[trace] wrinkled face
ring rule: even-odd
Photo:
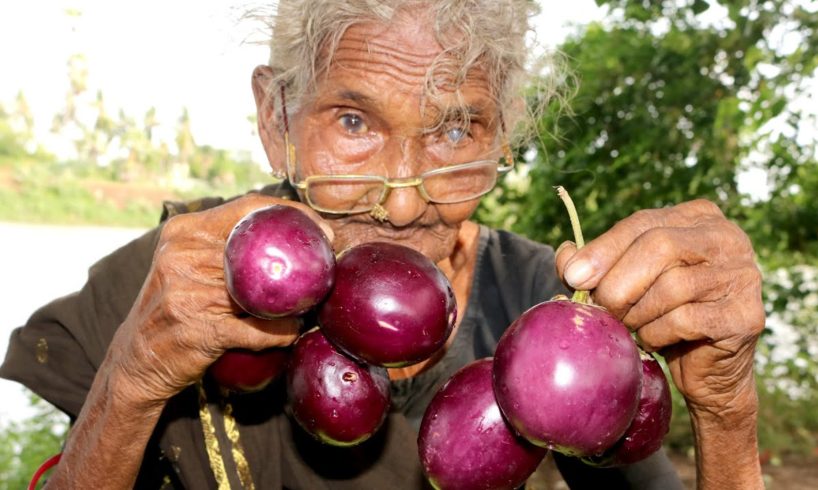
[[[290,138],[296,150],[295,182],[313,175],[336,175],[343,174],[376,175],[393,179],[415,177],[435,168],[482,159],[497,159],[501,154],[498,142],[498,108],[490,93],[487,81],[479,70],[474,70],[460,88],[458,97],[443,78],[433,99],[423,93],[427,69],[442,50],[423,16],[403,14],[388,26],[370,23],[353,26],[343,36],[328,72],[320,78],[315,92],[290,119]],[[438,262],[451,254],[460,226],[476,209],[479,199],[453,204],[428,203],[416,187],[392,188],[382,205],[389,217],[382,223],[366,213],[347,215],[323,214],[335,230],[337,251],[367,241],[393,241],[414,248]],[[468,108],[468,121],[464,121],[462,107]],[[338,199],[343,201],[344,188],[338,188]]]

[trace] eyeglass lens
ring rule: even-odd
[[[357,176],[344,178],[327,176],[309,178],[306,183],[306,192],[309,203],[315,208],[329,212],[351,213],[368,211],[382,201],[388,191],[388,187],[384,180],[378,177]],[[442,168],[421,175],[423,191],[430,201],[438,203],[457,203],[477,198],[493,188],[497,178],[497,163],[492,161],[488,161]]]
[[[484,162],[486,163],[456,168],[449,172],[442,171],[427,173],[424,177],[422,185],[431,201],[441,203],[454,203],[472,199],[478,197],[494,187],[497,175],[497,167],[495,162]]]

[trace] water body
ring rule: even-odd
[[[23,324],[37,308],[56,298],[78,290],[86,281],[88,268],[100,258],[144,233],[144,229],[51,226],[31,225],[0,222],[0,308],[3,313],[0,323],[0,358],[5,356],[9,336],[14,328]],[[0,380],[0,426],[11,420],[21,420],[31,414],[24,390],[16,383]]]

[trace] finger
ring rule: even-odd
[[[216,326],[224,334],[223,348],[242,348],[254,350],[259,350],[271,347],[286,347],[293,343],[298,336],[301,326],[301,320],[297,317],[287,317],[269,320],[250,316],[241,318],[237,317],[227,317],[224,322]]]
[[[689,267],[679,267],[668,270],[658,278],[654,284],[627,313],[621,320],[631,328],[638,328],[659,318],[668,312],[686,303],[716,302],[725,300],[730,296],[751,287],[758,275],[756,269],[744,267],[711,267],[708,263]]]
[[[640,344],[646,351],[653,352],[684,342],[704,341],[709,343],[714,340],[711,335],[717,324],[717,320],[723,313],[718,309],[724,305],[715,302],[713,303],[687,303],[666,313],[659,318],[642,326],[635,331]]]
[[[613,266],[636,239],[649,230],[660,227],[689,227],[694,226],[708,219],[723,218],[721,211],[712,203],[702,200],[697,200],[668,208],[639,211],[619,222],[607,232],[590,242],[576,253],[566,265],[565,274],[566,282],[574,288],[586,290],[595,288],[604,274]]]
[[[297,209],[305,214],[320,227],[331,243],[334,239],[334,232],[331,226],[314,210],[307,205],[298,201],[275,198],[257,193],[251,193],[234,201],[236,205],[239,216],[235,219],[234,224],[240,219],[253,211],[275,204],[289,206]]]
[[[242,218],[257,210],[274,205],[283,205],[295,208],[302,212],[318,225],[331,242],[334,237],[334,233],[330,225],[308,206],[297,201],[287,200],[264,195],[259,193],[251,193],[211,209],[199,212],[182,214],[173,217],[164,224],[163,235],[167,242],[169,238],[198,238],[204,242],[211,240],[224,240]]]
[[[301,325],[301,319],[297,317],[285,317],[277,319],[265,319],[249,316],[240,317],[230,314],[226,314],[218,316],[209,316],[200,318],[198,322],[190,322],[177,331],[174,345],[185,351],[194,351],[205,352],[209,357],[214,359],[226,350],[236,348],[240,348],[252,350],[260,350],[271,347],[286,347],[293,343],[298,336]]]
[[[665,273],[673,268],[693,266],[711,261],[720,254],[722,250],[730,239],[721,226],[698,226],[694,232],[691,228],[669,227],[653,228],[640,235],[620,256],[618,261],[603,275],[594,291],[594,300],[607,308],[618,318],[623,318],[629,311],[633,305],[640,301],[647,291],[655,287],[656,281]],[[670,287],[670,290],[661,292],[675,307],[679,305],[673,284],[662,287]],[[685,293],[685,287],[683,284],[677,294],[682,297]],[[685,275],[684,279],[698,281],[698,279]],[[703,272],[706,269],[694,269]]]
[[[225,288],[224,281],[224,241],[220,240],[218,244],[205,244],[195,240],[183,243],[177,242],[169,242],[156,252],[154,260],[154,268],[159,271],[163,287],[167,290],[207,287]]]
[[[555,262],[558,275],[563,282],[565,282],[563,277],[565,266],[571,258],[576,252],[576,245],[571,241],[564,241],[557,249],[555,253]]]
[[[755,307],[742,300],[728,300],[729,296],[724,299],[710,302],[687,303],[644,325],[636,330],[636,334],[644,349],[652,352],[685,342],[704,342],[727,352],[733,354],[747,344],[754,342],[763,329],[764,321],[763,305]]]
[[[636,329],[657,319],[669,312],[687,303],[706,302],[716,301],[725,297],[731,289],[730,284],[744,271],[731,268],[715,268],[705,264],[686,267],[676,267],[663,272],[630,309],[623,315],[622,320],[629,328]]]

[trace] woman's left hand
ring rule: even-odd
[[[761,277],[750,240],[738,226],[727,220],[717,206],[706,200],[697,200],[668,208],[638,211],[577,251],[573,243],[567,242],[557,252],[557,271],[568,285],[576,289],[591,290],[594,301],[607,309],[636,333],[643,347],[649,351],[658,351],[665,357],[675,384],[686,399],[691,412],[717,414],[720,419],[755,415],[757,408],[753,378],[754,347],[765,323],[765,314],[761,296]]]

